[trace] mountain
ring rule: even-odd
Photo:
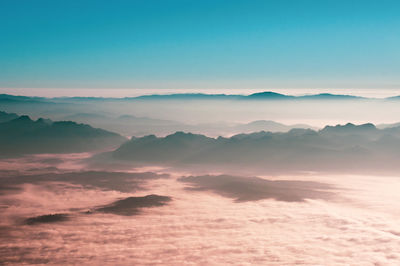
[[[312,95],[294,96],[282,94],[269,91],[265,91],[267,92],[263,92],[251,94],[247,96],[245,96],[245,99],[250,99],[271,100],[291,100],[295,99],[300,100],[351,100],[366,99],[363,97],[348,95],[333,94],[327,93],[316,94]]]
[[[41,118],[35,121],[26,116],[21,116],[6,122],[0,123],[0,147],[1,145],[0,155],[4,156],[37,153],[59,153],[82,152],[111,148],[119,145],[125,141],[125,138],[115,133],[100,129],[93,128],[89,125],[79,124],[69,121],[61,121],[55,122]]]
[[[0,94],[0,103],[40,103],[44,103],[48,101],[49,99],[50,98],[38,97],[22,96],[18,96],[6,94]]]
[[[184,129],[184,124],[175,121],[151,118],[149,117],[139,117],[127,114],[118,116],[110,114],[88,113],[75,113],[62,117],[63,120],[69,120],[92,125],[96,127],[108,130],[113,131],[126,136],[142,136],[150,134],[154,134],[165,135],[169,133]]]
[[[114,159],[134,162],[140,164],[155,164],[180,167],[197,167],[211,169],[241,169],[245,166],[249,168],[266,170],[270,172],[315,171],[345,171],[349,172],[394,171],[400,170],[398,163],[400,156],[400,128],[396,128],[380,130],[371,124],[355,125],[350,123],[345,125],[328,126],[321,130],[317,131],[309,129],[293,129],[286,133],[259,132],[248,134],[240,134],[227,138],[222,137],[212,138],[203,135],[180,132],[161,138],[150,136],[139,138],[133,138],[116,149],[111,155]]]
[[[154,95],[147,95],[129,98],[123,98],[126,100],[133,100],[137,99],[144,100],[356,100],[365,99],[367,98],[356,96],[348,95],[344,95],[325,93],[311,95],[295,96],[282,94],[270,91],[265,91],[263,92],[255,93],[248,95],[237,95],[233,94],[229,95],[225,94],[207,94],[199,93],[195,94],[191,93],[171,94],[166,94],[162,95],[158,94]]]
[[[75,113],[63,117],[63,119],[92,125],[96,127],[117,132],[124,135],[131,136],[143,136],[151,134],[164,136],[179,131],[189,132],[214,136],[225,135],[231,135],[241,133],[247,133],[259,131],[286,132],[294,128],[314,128],[310,126],[303,124],[287,125],[272,121],[264,120],[259,120],[244,124],[236,124],[219,122],[219,123],[188,124],[170,120],[159,119],[147,117],[140,117],[132,115],[127,115],[113,116],[96,113]]]
[[[104,115],[100,114],[92,113],[78,113],[70,115],[64,117],[65,120],[70,121],[75,121],[79,122],[82,120],[99,119],[107,119],[108,117]]]
[[[286,132],[294,128],[314,128],[310,126],[303,124],[287,125],[273,121],[269,120],[259,120],[244,124],[240,124],[232,127],[232,130],[237,132],[246,133],[262,131],[279,132]]]
[[[297,98],[294,96],[290,96],[273,92],[267,91],[265,92],[263,92],[251,94],[247,96],[245,96],[245,99],[258,99],[279,100],[284,100]]]
[[[385,100],[392,101],[396,101],[400,100],[400,95],[396,96],[394,96],[385,98]]]
[[[296,96],[283,94],[270,91],[265,91],[248,95],[234,94],[216,94],[194,93],[155,94],[132,97],[117,98],[95,97],[57,97],[51,98],[39,97],[19,96],[4,94],[0,94],[0,104],[62,104],[60,103],[69,104],[78,104],[89,103],[93,104],[98,103],[123,102],[127,102],[139,100],[349,100],[372,99],[374,98],[367,98],[349,95],[344,95],[325,93],[310,95]],[[393,97],[385,98],[388,100],[397,100],[400,96],[397,97]]]
[[[153,135],[149,135],[141,138],[133,138],[119,147],[112,155],[116,158],[151,162],[168,161],[176,161],[192,155],[213,145],[215,143],[215,139],[204,136],[204,135],[180,132],[176,132],[163,138],[159,138]]]
[[[368,123],[360,125],[355,125],[351,123],[348,123],[344,125],[328,126],[324,127],[320,132],[330,134],[328,133],[341,134],[347,135],[350,134],[380,134],[381,132],[380,130],[376,128],[376,126],[371,123]]]
[[[297,98],[304,99],[308,99],[313,100],[311,99],[320,100],[352,100],[364,99],[366,98],[357,96],[349,95],[342,95],[326,93],[322,93],[320,94],[310,95],[306,95],[297,97]]]
[[[18,118],[18,115],[14,113],[8,113],[1,111],[0,112],[0,123],[5,122]]]

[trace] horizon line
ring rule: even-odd
[[[115,99],[134,98],[150,96],[190,95],[204,95],[211,96],[215,95],[236,96],[249,96],[253,94],[268,92],[288,96],[298,97],[318,95],[328,94],[336,96],[347,96],[358,97],[368,99],[383,99],[400,96],[400,89],[381,89],[377,90],[373,89],[351,89],[347,88],[331,89],[305,89],[293,88],[281,89],[277,88],[273,89],[175,89],[171,90],[167,89],[157,89],[150,91],[147,89],[107,89],[85,88],[80,89],[76,88],[72,89],[52,88],[0,88],[0,94],[5,94],[13,96],[38,97],[45,98],[106,98]],[[77,94],[71,94],[71,91],[80,92]],[[63,94],[66,89],[69,95]]]

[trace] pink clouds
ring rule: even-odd
[[[379,265],[398,264],[400,260],[400,227],[398,223],[400,213],[396,210],[400,197],[397,192],[400,187],[400,181],[395,177],[341,176],[317,175],[274,177],[275,180],[318,181],[336,186],[328,190],[336,195],[327,199],[316,198],[302,202],[289,202],[270,199],[261,199],[256,201],[236,202],[231,198],[211,191],[192,191],[184,189],[186,185],[175,178],[180,176],[173,173],[174,178],[157,178],[147,180],[143,190],[128,192],[90,187],[63,182],[24,184],[19,192],[0,195],[1,206],[0,249],[1,261],[11,264],[29,263],[115,265],[143,265],[150,264],[179,265],[185,264],[222,265],[229,264],[238,265],[337,265],[372,264]],[[102,213],[85,214],[86,209],[109,204],[116,200],[134,196],[145,196],[153,193],[174,198],[168,205],[142,209],[141,215],[125,216]],[[30,226],[19,223],[23,218],[52,213],[68,213],[71,219],[55,223],[38,224]]]

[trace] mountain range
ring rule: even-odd
[[[15,119],[16,114],[7,114],[3,112],[0,117],[6,117],[11,118],[0,124],[0,156],[9,156],[34,153],[61,153],[82,152],[105,149],[118,146],[127,139],[118,134],[101,129],[94,128],[88,125],[75,123],[70,121],[60,121],[54,122],[50,120],[41,118],[35,121],[28,116],[17,116]]]
[[[6,94],[0,94],[0,103],[57,103],[63,102],[68,103],[72,102],[93,101],[101,101],[105,102],[110,101],[119,101],[142,100],[349,100],[372,99],[378,99],[376,98],[371,98],[349,95],[323,93],[317,94],[296,96],[283,94],[270,91],[266,91],[264,92],[254,93],[249,95],[231,94],[215,94],[193,93],[158,94],[145,95],[134,97],[115,98],[99,97],[58,97],[50,98],[40,97],[18,96]],[[396,100],[400,99],[400,96],[383,98],[389,100]]]
[[[123,99],[158,100],[349,100],[368,99],[368,98],[356,96],[324,93],[311,95],[307,95],[297,96],[287,95],[270,91],[263,92],[255,93],[248,95],[226,94],[212,94],[192,93],[170,94],[146,95]]]
[[[0,112],[0,123],[5,122],[18,118],[18,115],[14,113],[9,113],[1,111]]]
[[[115,159],[145,164],[152,164],[182,167],[197,167],[211,169],[239,169],[243,168],[268,170],[272,172],[285,172],[324,171],[369,172],[376,171],[391,172],[400,170],[398,162],[400,158],[400,127],[381,129],[376,128],[373,124],[356,125],[349,123],[345,125],[327,126],[319,131],[308,129],[293,129],[286,133],[259,132],[248,134],[240,134],[227,138],[222,137],[212,138],[198,134],[179,132],[161,138],[151,135],[140,138],[133,138],[111,153],[111,157]]]
[[[142,136],[152,134],[163,136],[173,133],[177,131],[182,131],[203,134],[210,136],[217,136],[222,135],[226,136],[241,133],[247,133],[259,131],[286,132],[294,128],[308,128],[315,129],[314,127],[304,124],[298,124],[288,125],[269,120],[258,120],[247,123],[229,123],[225,122],[213,123],[209,123],[189,124],[172,120],[158,119],[147,117],[141,117],[130,115],[122,115],[115,117],[109,115],[92,113],[77,113],[63,117],[63,120],[68,120],[82,123],[86,123],[101,128],[112,131],[114,131],[127,136]]]

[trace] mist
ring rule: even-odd
[[[0,0],[0,265],[266,265],[286,266],[293,265],[400,265],[400,1],[337,0],[333,1],[304,0],[164,1],[64,1]]]
[[[328,97],[276,99],[249,99],[244,96],[237,95],[221,97],[215,96],[204,97],[188,94],[186,98],[180,99],[175,97],[117,98],[39,98],[15,99],[8,101],[0,98],[0,109],[9,113],[28,114],[34,119],[47,118],[52,120],[73,121],[112,131],[128,137],[154,134],[158,136],[164,136],[180,131],[202,134],[214,137],[254,132],[263,130],[277,132],[288,131],[293,128],[306,128],[317,129],[329,125],[352,123],[357,124],[372,123],[376,125],[399,123],[400,111],[397,98],[386,98],[382,99],[357,97],[353,98],[333,97]],[[260,124],[255,126],[250,123],[263,121],[279,123],[280,127]]]
[[[252,99],[245,95],[209,95],[189,94],[157,95],[133,98],[57,98],[0,96],[0,115],[0,262],[9,265],[32,264],[136,264],[180,265],[184,263],[222,265],[228,264],[255,265],[341,265],[356,264],[395,265],[399,263],[400,240],[399,213],[395,210],[399,200],[400,180],[398,176],[400,133],[397,98],[379,99],[337,95],[293,96],[265,92]]]
[[[203,168],[209,175],[199,175],[159,168],[156,172],[150,173],[134,167],[117,172],[97,170],[86,163],[87,156],[51,155],[29,155],[18,159],[2,160],[0,199],[2,209],[0,229],[1,262],[13,265],[42,263],[61,264],[89,263],[122,264],[179,264],[190,262],[197,264],[311,264],[395,264],[399,261],[398,252],[400,247],[398,219],[400,215],[392,209],[398,203],[400,183],[397,176],[382,176],[335,174],[272,175],[264,170],[256,175],[221,175]]]

